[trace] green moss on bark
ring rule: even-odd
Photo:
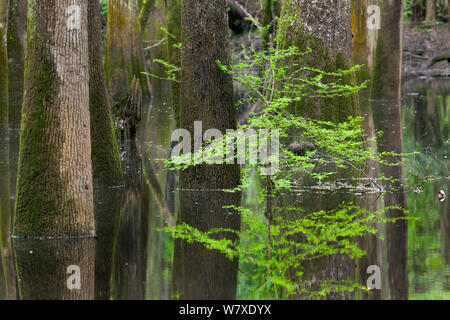
[[[316,68],[326,72],[334,72],[341,70],[349,69],[352,65],[351,57],[347,57],[346,48],[343,48],[341,52],[332,53],[322,39],[314,35],[314,32],[307,30],[301,22],[301,14],[294,1],[284,1],[282,17],[295,16],[296,22],[284,21],[282,22],[279,29],[282,47],[296,46],[302,52],[306,52],[310,49],[311,53],[296,57],[288,63]],[[338,122],[345,121],[350,116],[354,116],[359,114],[359,105],[357,95],[349,97],[338,97],[322,99],[306,99],[293,105],[293,112],[298,115],[314,118],[327,121]],[[353,86],[357,83],[354,75],[347,75],[342,78],[341,83]],[[325,77],[324,82],[335,80]]]
[[[124,180],[122,168],[112,120],[111,110],[109,106],[104,69],[102,63],[101,33],[100,28],[100,8],[97,0],[89,3],[89,38],[90,88],[89,90],[90,102],[91,143],[94,186],[115,186],[124,184]]]
[[[108,0],[108,13],[107,36],[105,66],[106,80],[113,105],[119,102],[129,95],[129,89],[132,82],[135,77],[139,79],[144,95],[149,95],[145,74],[141,73],[144,71],[144,60],[141,35],[141,28],[138,17],[139,14],[136,0],[131,0],[126,2],[117,0]]]
[[[48,139],[47,117],[48,109],[52,107],[52,100],[55,89],[55,68],[46,54],[42,50],[39,54],[39,61],[29,61],[25,71],[25,89],[29,93],[24,101],[19,158],[19,164],[14,224],[14,236],[41,236],[53,233],[55,217],[64,213],[58,202],[60,196],[58,185],[61,183],[59,179],[59,166],[57,161],[60,151],[53,148],[53,156],[49,157],[43,150],[52,149],[51,143]],[[31,28],[29,28],[28,37],[28,46],[34,47],[41,40],[34,35]],[[53,127],[60,125],[55,121]],[[35,67],[34,63],[38,63],[38,68]]]
[[[18,174],[13,234],[17,236],[30,237],[64,237],[93,236],[95,231],[93,208],[90,154],[89,123],[87,90],[88,86],[88,73],[87,33],[81,32],[76,44],[63,37],[57,38],[53,30],[61,25],[61,21],[65,21],[63,15],[54,15],[64,10],[64,2],[55,0],[55,7],[38,0],[30,0],[28,9],[27,49],[24,78],[24,98],[20,142]],[[72,104],[61,101],[61,91],[70,89],[65,82],[66,69],[69,65],[63,63],[56,65],[60,52],[75,52],[74,48],[83,45],[75,57],[81,59],[80,63],[71,66],[66,70],[79,70],[80,86],[69,93],[76,97],[84,97]],[[75,107],[71,116],[66,116],[66,108],[71,106]],[[79,136],[70,136],[74,131],[67,131],[77,126]],[[81,19],[86,22],[85,10]],[[70,159],[70,164],[65,163],[66,159]],[[87,1],[83,4],[85,9]]]

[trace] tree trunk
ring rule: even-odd
[[[425,20],[428,22],[435,22],[436,20],[437,15],[436,0],[426,0],[426,16]]]
[[[227,129],[234,129],[236,125],[236,113],[233,101],[233,85],[231,76],[220,70],[217,64],[217,60],[224,64],[229,64],[231,57],[230,41],[228,31],[227,8],[226,0],[185,0],[182,4],[182,32],[183,46],[181,80],[181,127],[194,134],[194,121],[202,121],[202,135],[205,130],[215,128],[225,133]],[[217,164],[213,165],[202,164],[189,167],[180,173],[181,189],[186,190],[180,193],[180,212],[179,223],[186,223],[203,231],[213,228],[227,228],[240,230],[240,217],[237,213],[221,208],[225,205],[239,205],[240,196],[236,194],[222,196],[210,191],[220,189],[236,187],[240,181],[240,170],[238,165]],[[184,242],[181,246],[183,261],[181,274],[183,274],[183,298],[188,299],[202,298],[207,299],[235,299],[237,282],[237,260],[231,261],[223,255],[195,245],[190,245]],[[221,291],[223,284],[227,282],[228,290]],[[196,286],[209,289],[197,291]],[[212,267],[215,271],[212,277]],[[195,263],[198,259],[202,263]],[[215,290],[215,285],[220,290]]]
[[[236,113],[233,100],[233,86],[231,76],[220,70],[217,64],[217,60],[224,64],[230,64],[231,53],[226,16],[226,0],[207,1],[203,0],[198,1],[190,0],[185,0],[182,6],[182,30],[183,47],[181,81],[181,126],[194,134],[194,121],[202,121],[203,132],[214,127],[224,133],[229,129],[236,128]],[[235,165],[198,165],[190,168],[181,174],[183,188],[208,189],[234,188],[240,181],[239,167]]]
[[[371,89],[372,107],[376,131],[382,131],[383,135],[378,141],[378,152],[388,152],[403,153],[402,125],[401,116],[401,84],[403,1],[393,0],[384,0],[382,5],[381,22],[381,27],[383,31],[378,38],[375,66]],[[388,268],[389,289],[391,299],[408,299],[408,278],[407,221],[399,220],[394,223],[388,223],[386,227],[387,256]],[[381,165],[381,171],[385,177],[394,179],[386,184],[387,193],[384,198],[386,206],[400,207],[406,209],[406,197],[404,183],[404,171],[403,166],[393,166]],[[403,209],[389,209],[386,214],[390,218],[402,218],[406,216]],[[388,163],[397,163],[402,157],[390,156],[385,159]]]
[[[144,89],[146,94],[146,84],[145,77],[140,73],[144,71],[144,64],[141,34],[141,30],[138,18],[138,5],[136,0],[108,0],[108,13],[107,36],[105,68],[108,88],[110,99],[114,113],[124,122],[129,120],[124,111],[126,103],[132,95],[132,84],[134,79],[138,79],[138,91]],[[137,115],[131,115],[131,118],[136,118]]]
[[[281,16],[285,18],[293,15],[297,18],[291,22],[282,22],[279,30],[283,38],[283,47],[294,45],[304,52],[311,48],[311,53],[298,58],[300,65],[317,68],[329,72],[334,72],[340,69],[349,69],[352,65],[352,50],[351,15],[350,0],[322,0],[312,2],[308,0],[285,0],[283,4]],[[347,98],[343,97],[327,99],[318,102],[314,100],[306,101],[296,104],[295,113],[306,116],[337,122],[346,120],[350,116],[358,115],[358,100],[356,95]],[[343,82],[352,85],[356,84],[354,74],[344,77]]]
[[[367,23],[369,16],[367,12],[369,5],[377,5],[378,1],[376,0],[351,0],[352,10],[352,20],[353,42],[353,61],[355,65],[363,65],[357,76],[358,83],[360,84],[367,80],[371,79],[375,57],[376,43],[378,34],[378,30],[368,28]]]
[[[102,52],[102,43],[99,1],[89,1],[89,15],[88,19],[89,27],[89,90],[90,106],[91,126],[92,154],[93,176],[95,186],[116,186],[124,183],[119,153],[113,126],[111,111],[109,104],[106,85],[106,80],[104,72]]]
[[[400,6],[400,1],[388,0],[383,1],[381,16],[381,29],[384,30],[378,37],[375,66],[371,91],[371,99],[387,99],[398,100],[401,96],[401,75],[402,53],[402,38],[403,28],[402,23],[403,19],[403,10]]]
[[[29,5],[27,49],[25,73],[25,89],[20,146],[19,165],[14,233],[17,236],[37,236],[42,237],[91,236],[95,235],[91,151],[89,103],[89,62],[88,39],[88,0],[81,0],[68,12],[68,8],[75,3],[70,0],[50,0],[46,1],[30,0]]]

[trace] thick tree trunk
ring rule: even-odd
[[[225,134],[226,130],[236,128],[236,113],[233,100],[233,86],[231,77],[219,69],[216,60],[220,60],[223,64],[229,64],[231,53],[226,16],[226,0],[217,0],[213,2],[204,0],[199,1],[185,0],[182,7],[182,32],[183,46],[181,81],[181,126],[189,131],[193,137],[194,129],[194,121],[202,121],[203,132],[214,127]],[[239,166],[234,165],[198,165],[190,168],[181,174],[183,188],[210,189],[233,188],[240,182]]]
[[[102,49],[102,43],[99,1],[89,1],[89,15],[88,19],[89,27],[89,90],[90,106],[91,126],[92,154],[93,176],[95,186],[112,186],[119,185],[124,183],[118,148],[117,145],[107,91],[103,64]]]
[[[233,102],[233,86],[231,77],[219,69],[216,60],[220,61],[224,64],[229,64],[231,56],[228,28],[226,0],[185,0],[182,4],[182,32],[183,46],[181,80],[181,127],[194,134],[194,121],[202,121],[202,134],[209,129],[215,128],[224,133],[228,130],[236,127],[236,113]],[[180,173],[181,189],[187,190],[180,193],[180,212],[179,223],[185,222],[204,231],[214,228],[223,228],[240,229],[240,217],[237,213],[221,208],[225,205],[239,205],[240,196],[236,194],[229,195],[224,198],[217,192],[209,192],[213,190],[236,187],[240,181],[240,170],[238,165],[210,165],[202,164],[191,167]],[[182,284],[182,297],[186,299],[208,298],[235,299],[237,280],[238,260],[230,261],[223,255],[198,246],[182,243],[181,248],[183,260],[181,264],[183,277]],[[228,289],[224,291],[213,289],[222,287],[227,282]],[[196,286],[209,289],[197,291]],[[181,255],[174,254],[176,259]],[[196,260],[202,261],[199,265]]]
[[[18,236],[58,237],[65,236],[93,236],[95,232],[93,201],[89,103],[89,62],[88,39],[88,1],[54,0],[43,1],[29,0],[27,49],[25,73],[25,90],[20,147],[14,234]]]
[[[351,13],[350,0],[322,0],[312,2],[308,0],[284,0],[281,16],[285,18],[294,15],[297,20],[282,23],[279,31],[283,38],[283,46],[287,47],[293,45],[297,46],[304,53],[311,47],[312,53],[298,58],[300,65],[313,67],[330,72],[334,72],[340,69],[347,69],[352,66],[352,50]],[[337,122],[346,120],[348,116],[355,116],[358,112],[358,100],[356,95],[346,98],[342,97],[327,99],[320,101],[303,101],[295,106],[295,112],[303,116],[313,117]],[[345,77],[343,82],[351,85],[355,85],[355,77],[351,75]]]
[[[358,83],[362,83],[367,80],[371,79],[373,69],[374,65],[376,45],[378,33],[378,30],[368,28],[367,23],[369,16],[367,10],[370,5],[377,5],[379,0],[351,0],[352,10],[352,20],[353,42],[353,60],[354,64],[363,66],[359,72],[357,77]]]
[[[401,116],[401,81],[402,45],[403,1],[395,0],[384,0],[382,5],[381,22],[381,27],[383,31],[378,38],[375,66],[371,90],[372,106],[376,131],[382,131],[383,135],[378,141],[378,151],[387,152],[403,153],[402,125]],[[408,256],[407,235],[408,226],[406,220],[399,220],[394,223],[388,223],[386,227],[387,256],[388,268],[389,289],[391,299],[408,299]],[[391,166],[381,165],[381,171],[385,177],[394,179],[387,182],[385,199],[385,206],[400,207],[406,209],[406,198],[404,182],[404,171],[403,166]],[[390,218],[402,218],[406,216],[403,209],[389,209],[386,215]],[[397,163],[402,157],[390,156],[384,159],[390,163]]]

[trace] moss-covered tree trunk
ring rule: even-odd
[[[177,46],[181,41],[181,0],[171,0],[168,4],[167,22],[168,36],[168,62],[172,65],[179,67],[181,67],[181,49]],[[180,127],[180,73],[176,72],[175,76],[177,81],[171,81],[171,95],[173,110],[174,110],[177,127]]]
[[[93,177],[95,186],[113,186],[123,184],[123,176],[118,149],[115,136],[108,96],[102,56],[102,43],[99,1],[89,1],[89,94],[91,125],[92,155]]]
[[[230,42],[229,38],[226,0],[183,0],[182,5],[182,35],[183,45],[181,79],[181,127],[186,129],[194,136],[194,121],[202,121],[202,134],[209,129],[215,128],[225,133],[227,129],[236,128],[236,113],[233,101],[233,85],[231,77],[219,69],[216,60],[228,65],[231,58]],[[240,231],[240,216],[233,211],[221,209],[225,205],[239,205],[239,195],[234,194],[225,198],[224,202],[216,190],[236,187],[240,181],[240,168],[236,165],[212,165],[202,164],[193,166],[180,173],[181,190],[186,190],[180,193],[180,210],[179,223],[186,223],[203,231],[213,228],[228,228]],[[234,299],[236,294],[238,260],[230,261],[225,256],[198,246],[185,243],[181,245],[183,261],[181,265],[183,299]],[[228,290],[220,291],[213,288],[222,288],[225,282]],[[200,286],[209,290],[197,290],[194,286]],[[212,268],[216,269],[213,277],[211,273]],[[175,253],[175,258],[181,257]]]
[[[19,165],[14,230],[16,236],[64,237],[71,236],[93,236],[95,232],[93,197],[89,103],[89,61],[88,38],[88,0],[54,0],[42,1],[30,0],[28,9],[27,48],[25,67],[25,90],[20,144]]]
[[[219,69],[216,61],[220,60],[224,64],[229,64],[231,57],[230,41],[228,32],[226,0],[209,1],[203,0],[198,1],[187,0],[182,3],[182,33],[183,45],[181,79],[181,126],[186,129],[194,136],[194,121],[202,121],[202,133],[209,129],[217,129],[224,133],[229,129],[236,128],[236,113],[233,100],[233,85],[231,76]],[[238,165],[197,165],[185,170],[181,175],[183,188],[208,189],[218,189],[234,187],[240,182],[240,170]]]
[[[294,21],[284,21],[281,25],[279,30],[282,34],[284,48],[295,44],[302,52],[306,52],[308,48],[312,50],[311,54],[300,57],[298,63],[303,66],[308,66],[331,72],[341,69],[347,69],[352,66],[352,33],[350,0],[320,0],[316,1],[302,0],[285,0],[282,4],[282,18],[294,17]],[[295,112],[300,115],[313,117],[336,122],[346,120],[348,116],[356,115],[358,111],[358,100],[356,95],[347,98],[343,97],[325,99],[321,101],[304,101],[295,105]],[[351,85],[355,83],[354,75],[344,77],[343,82]]]
[[[141,29],[139,21],[139,14],[137,0],[108,0],[108,7],[107,38],[105,68],[107,82],[110,99],[114,113],[123,122],[134,122],[130,119],[138,115],[126,115],[127,102],[133,95],[132,81],[136,79],[139,86],[135,89],[139,91],[144,90],[144,93],[148,93],[146,89],[147,85],[143,74],[144,66]]]
[[[378,38],[376,58],[371,90],[372,108],[374,119],[375,129],[384,133],[378,141],[378,151],[383,152],[394,152],[399,154],[403,153],[402,125],[401,114],[401,73],[402,57],[403,1],[398,0],[383,0],[381,12],[381,32]],[[389,291],[391,299],[408,299],[408,225],[406,220],[399,220],[394,223],[388,223],[386,227],[387,258],[388,266]],[[387,192],[384,197],[385,206],[402,208],[406,209],[406,198],[404,182],[404,171],[403,166],[393,166],[381,165],[381,171],[385,177],[392,178],[385,183]],[[389,209],[386,215],[390,218],[405,218],[405,212],[400,209]],[[401,160],[402,156],[388,156],[385,160],[389,163],[396,163]]]
[[[299,48],[301,52],[307,52],[310,47],[311,52],[287,62],[318,69],[328,72],[334,72],[344,69],[348,69],[353,65],[352,56],[352,39],[351,0],[320,0],[316,1],[300,0],[284,0],[282,4],[281,23],[278,32],[283,41],[283,47],[295,46]],[[328,280],[339,282],[349,281],[355,277],[355,262],[347,255],[331,255],[302,262],[302,267],[305,272],[302,279],[298,279],[297,269],[293,269],[290,277],[292,281],[302,280],[311,282],[310,290],[318,290]],[[336,97],[323,99],[307,98],[295,104],[293,112],[298,116],[307,117],[335,122],[345,121],[350,116],[359,115],[359,102],[356,94],[349,97]],[[342,203],[342,197],[338,199],[329,195],[312,194],[304,197],[295,197],[301,206],[312,212],[324,210],[329,211],[334,209]],[[339,292],[333,288],[323,299],[348,299],[353,297],[353,292]],[[342,78],[342,83],[349,85],[356,85],[355,75],[347,75]],[[308,186],[317,182],[307,176],[303,181],[303,186]],[[329,171],[331,167],[321,166],[315,170],[322,171]],[[344,201],[354,201],[354,196],[346,195]],[[344,179],[349,179],[349,172],[340,172]],[[292,298],[304,298],[304,294],[296,294]],[[326,77],[323,81],[336,81]],[[301,219],[300,214],[296,219]]]

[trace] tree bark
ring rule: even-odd
[[[88,0],[80,0],[75,3],[70,20],[67,9],[74,4],[72,0],[51,0],[45,1],[29,0],[27,49],[25,73],[25,90],[20,147],[14,234],[18,236],[58,237],[89,236],[95,235],[91,151],[89,103],[89,61],[88,38]]]
[[[426,0],[426,16],[425,20],[429,22],[435,22],[437,17],[437,15],[436,0]]]
[[[194,134],[194,121],[202,121],[203,132],[214,127],[224,133],[228,129],[236,128],[236,113],[233,101],[233,85],[231,76],[220,70],[216,61],[226,64],[230,64],[231,54],[228,30],[227,7],[226,0],[184,0],[182,4],[182,35],[183,45],[181,79],[181,127]],[[217,195],[217,189],[234,188],[240,183],[240,169],[238,165],[210,165],[202,164],[189,167],[180,173],[180,184],[183,191],[180,195],[180,216],[177,223],[186,223],[203,231],[213,228],[230,228],[236,230],[240,230],[240,216],[235,212],[223,209],[223,205],[239,205],[240,195],[234,194],[226,196]],[[222,254],[194,245],[183,243],[181,247],[183,263],[177,264],[182,266],[182,298],[187,299],[233,299],[236,295],[238,260],[231,261]],[[221,289],[225,283],[229,287],[225,291]],[[199,290],[195,286],[209,289]],[[180,256],[175,253],[175,259]]]
[[[231,57],[231,53],[226,16],[226,0],[217,0],[213,2],[204,0],[199,1],[187,0],[182,4],[182,32],[183,46],[181,80],[181,126],[194,134],[194,121],[202,121],[203,132],[214,127],[224,133],[229,129],[236,128],[236,113],[233,100],[233,86],[231,76],[220,70],[217,64],[217,60],[224,64],[229,64]],[[235,165],[199,165],[191,167],[181,174],[183,188],[208,189],[234,188],[240,181],[239,167]]]
[[[146,85],[145,78],[141,73],[144,69],[143,52],[141,34],[141,29],[138,18],[139,13],[136,0],[108,0],[108,13],[107,36],[105,70],[109,94],[112,107],[116,114],[121,112],[127,99],[131,94],[131,85],[134,79],[139,79],[140,88],[146,93]]]
[[[311,47],[312,53],[297,58],[296,62],[303,66],[313,67],[329,72],[334,72],[340,69],[349,69],[352,65],[352,52],[351,13],[350,0],[322,0],[312,2],[308,0],[285,0],[282,5],[282,17],[295,16],[295,21],[289,22],[285,21],[281,23],[279,31],[283,39],[283,47],[295,45],[304,53]],[[341,97],[328,99],[303,101],[295,105],[295,113],[305,116],[336,122],[347,120],[348,116],[358,115],[359,109],[357,95],[350,97]],[[343,82],[352,85],[356,84],[354,75],[350,75],[343,78]]]
[[[384,0],[382,4],[381,21],[381,27],[383,31],[378,38],[376,58],[371,90],[372,108],[376,130],[384,133],[378,141],[378,152],[394,152],[399,154],[403,153],[402,125],[401,114],[401,83],[403,12],[403,1],[393,0]],[[386,227],[387,256],[388,268],[389,290],[391,299],[408,299],[408,247],[407,243],[408,227],[407,221],[399,220],[394,223],[388,223]],[[407,209],[403,166],[393,166],[381,165],[381,171],[385,177],[394,179],[387,182],[386,188],[387,192],[384,198],[385,206],[392,206]],[[401,209],[389,209],[386,214],[388,218],[405,218],[405,212]],[[385,160],[389,163],[396,163],[401,160],[402,156],[388,156]]]
[[[103,65],[102,48],[102,43],[99,1],[89,1],[89,15],[88,19],[89,27],[89,96],[90,106],[91,128],[93,178],[95,186],[116,186],[124,183],[122,168],[112,120],[111,109],[109,105],[105,74]]]
[[[378,30],[374,29],[369,29],[367,26],[367,21],[369,17],[367,11],[369,5],[378,5],[378,0],[351,0],[352,10],[352,20],[353,42],[353,62],[357,65],[363,65],[357,76],[358,83],[360,84],[367,80],[371,79],[374,65],[376,45],[378,33]]]

